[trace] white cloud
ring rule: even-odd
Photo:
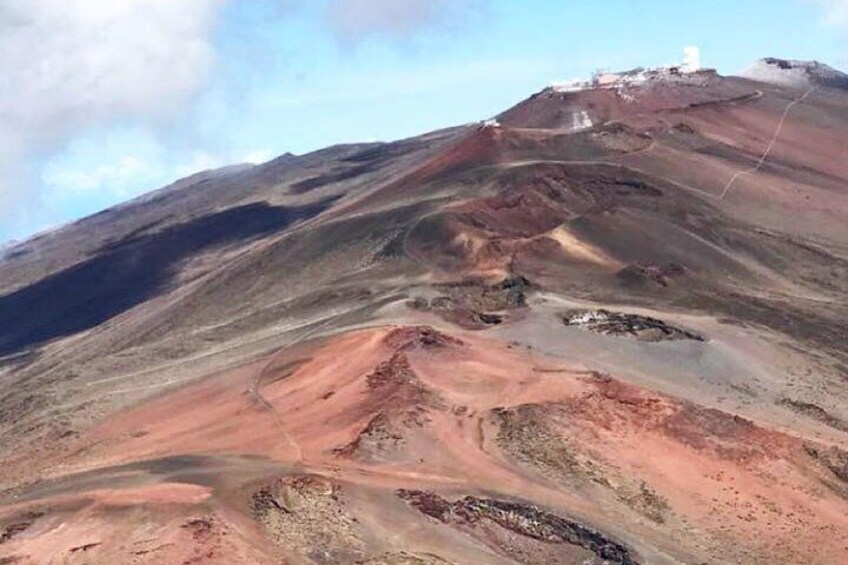
[[[61,218],[63,211],[83,203],[96,206],[110,206],[198,172],[237,163],[259,163],[272,159],[271,150],[254,148],[244,151],[229,151],[221,154],[199,150],[185,154],[161,143],[149,130],[136,129],[110,130],[77,138],[45,163],[40,178],[40,195],[44,206],[43,215]]]
[[[210,38],[222,0],[0,0],[0,191],[0,222],[9,221],[27,205],[32,205],[31,178],[22,175],[22,163],[50,155],[79,133],[92,126],[118,120],[160,120],[178,111],[203,83],[214,62],[214,53]],[[82,183],[96,184],[111,174],[104,170]],[[123,163],[123,170],[132,165],[131,161]]]
[[[260,162],[272,158],[270,151],[259,150],[267,141],[243,140],[238,144],[204,143],[205,125],[192,101],[212,82],[217,53],[212,40],[225,6],[242,10],[238,0],[0,0],[0,238],[25,232],[47,215],[80,193],[94,203],[157,186],[163,176],[188,174],[234,162]],[[421,30],[448,29],[460,25],[490,0],[321,0],[317,3],[300,0],[258,0],[250,7],[269,17],[319,17],[321,26],[345,42],[370,35],[401,43]],[[145,127],[164,154],[141,150],[125,140],[102,142],[103,151],[71,149],[75,142],[100,130]],[[239,99],[224,106],[227,124],[238,110]],[[288,90],[278,93],[278,102],[300,103]],[[403,88],[421,88],[421,80],[414,74]],[[269,71],[249,57],[242,64]],[[174,131],[180,126],[198,131]],[[248,40],[262,42],[251,34]]]
[[[260,164],[269,161],[274,157],[274,153],[268,149],[256,149],[241,153],[234,153],[218,154],[202,151],[196,152],[192,154],[188,161],[178,164],[174,167],[172,177],[177,178],[181,178],[189,176],[199,172],[210,170],[236,164]]]
[[[148,178],[158,178],[154,172],[158,168],[141,157],[133,155],[124,155],[115,162],[102,164],[92,169],[67,168],[48,166],[42,174],[42,179],[46,187],[78,195],[98,191],[108,190],[119,196],[125,197],[131,194],[125,189],[128,185],[136,183],[141,179]]]
[[[365,36],[386,36],[396,39],[403,39],[421,30],[444,25],[451,26],[479,10],[485,2],[481,0],[330,0],[328,7],[328,15],[331,26],[337,35],[345,41]]]
[[[177,178],[186,177],[202,171],[218,168],[228,164],[220,156],[205,152],[197,152],[191,156],[190,160],[184,163],[177,165],[175,169]]]

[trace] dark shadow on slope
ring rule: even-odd
[[[292,184],[290,188],[292,194],[303,194],[315,189],[331,184],[338,183],[370,173],[378,169],[378,167],[370,164],[368,164],[345,169],[338,170],[322,175],[316,177],[312,177]]]
[[[0,298],[0,357],[15,353],[48,341],[92,328],[151,298],[164,291],[180,263],[196,253],[280,231],[296,221],[314,216],[326,208],[331,202],[327,200],[314,204],[295,208],[273,207],[265,203],[250,204],[194,219],[154,234],[127,238],[106,247],[96,256]]]

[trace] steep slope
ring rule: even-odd
[[[198,175],[4,251],[0,278],[0,562],[68,563],[163,562],[423,563],[836,563],[848,549],[848,332],[848,163],[844,160],[848,93],[831,82],[792,83],[668,69],[619,74],[586,89],[548,88],[484,124],[455,128],[393,143],[351,145]]]

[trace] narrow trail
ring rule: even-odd
[[[262,393],[262,385],[268,371],[280,355],[300,343],[324,329],[343,315],[349,313],[351,309],[340,314],[332,314],[322,322],[305,332],[273,354],[268,361],[256,374],[250,381],[247,391],[250,396],[263,409],[270,412],[277,428],[285,443],[289,445],[295,455],[294,463],[298,465],[303,463],[303,452],[301,446],[286,429],[282,416],[276,408]]]
[[[518,161],[501,165],[494,165],[495,167],[510,168],[515,168],[545,164],[553,164],[573,166],[600,166],[613,167],[660,179],[670,184],[691,192],[695,192],[710,198],[717,199],[718,195],[690,185],[665,177],[659,176],[652,172],[616,161],[592,160],[565,160],[545,159],[543,160],[532,160]]]
[[[606,166],[629,170],[641,174],[657,178],[679,188],[702,195],[711,199],[722,201],[728,195],[736,180],[745,175],[759,171],[776,144],[787,118],[795,106],[805,101],[808,96],[814,91],[816,87],[811,87],[805,93],[788,104],[776,126],[773,136],[763,154],[755,165],[735,173],[718,194],[667,177],[661,176],[641,168],[623,163],[619,160],[557,160],[553,159],[516,161],[499,165],[493,165],[493,167],[514,168],[548,163],[573,166]],[[651,144],[646,148],[622,155],[621,159],[649,153],[657,145],[654,139]]]
[[[270,358],[250,381],[246,392],[261,408],[271,412],[275,425],[286,443],[290,446],[296,457],[294,463],[299,466],[304,463],[303,451],[300,445],[286,429],[283,418],[279,411],[262,393],[262,387],[267,373],[279,356],[298,344],[315,335],[332,324],[340,321],[345,316],[370,306],[367,304],[331,314],[316,325],[299,336],[272,354]]]
[[[737,179],[745,175],[756,173],[760,169],[771,152],[777,141],[781,132],[786,119],[793,108],[804,101],[816,88],[811,87],[801,96],[790,102],[785,109],[778,123],[774,133],[765,151],[756,164],[750,168],[739,171],[731,177],[718,197],[720,201],[728,194]]]

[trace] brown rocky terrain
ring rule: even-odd
[[[485,124],[472,124],[391,143],[347,145],[198,175],[3,251],[0,274],[0,563],[353,563],[377,565],[644,563],[842,563],[848,551],[848,164],[848,91],[818,67],[786,63],[804,84],[768,79],[784,67],[768,59],[759,79],[659,71],[644,80],[578,90],[546,89]]]

